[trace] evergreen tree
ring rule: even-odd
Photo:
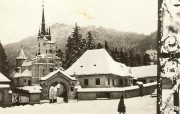
[[[120,59],[119,62],[124,63],[125,63],[125,59],[128,59],[126,58],[125,58],[123,50],[123,48],[121,48],[119,56],[120,56],[119,59]]]
[[[90,31],[88,32],[87,41],[87,49],[95,49],[95,43],[92,35]]]
[[[99,42],[97,45],[97,49],[99,49],[103,48],[102,44]]]
[[[81,45],[82,49],[82,53],[85,53],[83,52],[87,51],[88,47],[87,48],[87,43],[85,39],[82,39],[82,47]]]
[[[0,72],[6,76],[9,76],[9,71],[8,66],[7,57],[5,53],[5,51],[0,41]]]
[[[119,62],[119,53],[116,47],[115,49],[111,51],[111,55],[114,60],[118,62]]]
[[[107,52],[108,50],[109,52],[109,48],[108,43],[105,39],[105,45],[104,46]]]
[[[150,65],[151,63],[150,55],[148,54],[144,54],[143,57],[143,65]]]
[[[129,57],[127,52],[124,52],[124,56],[123,63],[128,66],[130,66]]]
[[[68,38],[66,46],[65,59],[66,59],[65,62],[65,69],[69,67],[83,54],[86,49],[86,45],[85,42],[86,44],[85,40],[82,39],[82,36],[79,32],[80,28],[77,26],[77,22],[74,29],[75,30],[71,33],[73,34]]]
[[[65,60],[63,66],[64,69],[66,69],[71,65],[73,58],[72,59],[73,55],[72,57],[71,55],[73,51],[73,47],[74,43],[73,39],[69,36],[67,42],[66,46],[64,47],[66,47],[65,54]]]
[[[57,54],[57,56],[61,58],[61,62],[63,59],[63,53],[61,49],[58,49]]]
[[[132,66],[136,66],[136,62],[134,54],[132,49],[131,48],[129,55],[129,64],[132,68]]]
[[[136,59],[137,63],[136,66],[141,66],[142,65],[141,58],[140,54],[136,54]]]

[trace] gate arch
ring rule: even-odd
[[[58,70],[57,70],[53,72],[44,77],[41,78],[40,84],[42,88],[41,97],[42,100],[48,100],[49,98],[49,90],[51,86],[55,83],[59,83],[63,85],[67,91],[67,94],[69,98],[74,98],[75,91],[71,91],[73,90],[70,88],[74,88],[76,81],[77,80],[73,77],[68,76],[63,73],[62,71]]]

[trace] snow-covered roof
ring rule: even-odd
[[[121,63],[115,62],[105,49],[95,49],[93,50],[87,50],[72,66],[65,71],[67,74],[72,75],[82,75],[80,76],[86,75],[103,74],[112,74],[122,76],[130,76],[131,74],[129,72],[129,67]]]
[[[0,88],[9,88],[11,86],[8,84],[0,84]]]
[[[77,92],[106,92],[119,91],[124,91],[128,90],[139,89],[139,87],[137,86],[130,86],[130,87],[116,88],[112,87],[114,88],[79,88],[78,87]]]
[[[30,86],[18,87],[18,89],[25,90],[26,90],[30,93],[41,93],[41,90],[39,90],[43,87],[38,87],[37,85],[35,86]]]
[[[143,84],[143,87],[147,87],[155,85],[157,85],[157,82],[153,82],[151,83]]]
[[[10,82],[10,80],[0,72],[0,82]]]
[[[48,41],[45,43],[54,44],[54,42],[52,41]]]
[[[30,70],[28,69],[26,69],[21,75],[21,77],[31,77],[32,75]]]
[[[24,61],[22,65],[20,66],[31,66],[32,65],[32,61],[26,62],[28,61]]]
[[[59,69],[56,70],[43,77],[41,77],[41,80],[46,80],[53,76],[59,72],[60,72],[66,76],[68,78],[72,80],[76,80],[76,78],[70,76],[65,73],[63,72],[65,71],[62,71]]]
[[[157,76],[157,65],[150,65],[146,66],[141,66],[135,67],[131,67],[131,71],[133,75],[134,76],[138,78],[142,78],[149,77],[155,76],[153,77]]]
[[[21,73],[20,72],[16,72],[14,76],[12,77],[15,78],[21,77]]]
[[[19,56],[15,59],[27,59],[27,58],[24,53],[23,49],[21,47],[21,50]]]

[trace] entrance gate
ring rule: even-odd
[[[75,90],[73,89],[76,83],[76,79],[73,77],[68,76],[63,73],[61,72],[63,71],[57,70],[46,76],[41,78],[41,80],[40,84],[42,88],[41,96],[41,100],[50,100],[50,98],[52,103],[52,101],[56,101],[55,99],[57,96],[57,87],[54,87],[58,84],[64,85],[62,86],[64,87],[68,98],[72,99],[75,98]],[[53,99],[55,100],[52,100]]]

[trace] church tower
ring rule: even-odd
[[[51,31],[50,26],[46,28],[45,17],[44,8],[44,4],[42,4],[42,17],[41,28],[39,30],[37,39],[38,41],[38,46],[37,55],[46,54],[51,54],[55,55],[56,53],[55,43],[51,41]]]
[[[19,67],[21,67],[22,64],[27,58],[24,53],[22,46],[21,47],[20,54],[19,55],[16,59],[16,68]]]
[[[39,84],[41,77],[43,77],[47,75],[55,70],[60,67],[61,63],[61,59],[58,57],[56,55],[57,50],[55,44],[51,39],[51,31],[50,27],[46,27],[45,19],[45,15],[44,10],[45,8],[43,3],[42,8],[42,19],[41,26],[38,33],[37,40],[37,52],[36,57],[32,59],[32,84]]]

